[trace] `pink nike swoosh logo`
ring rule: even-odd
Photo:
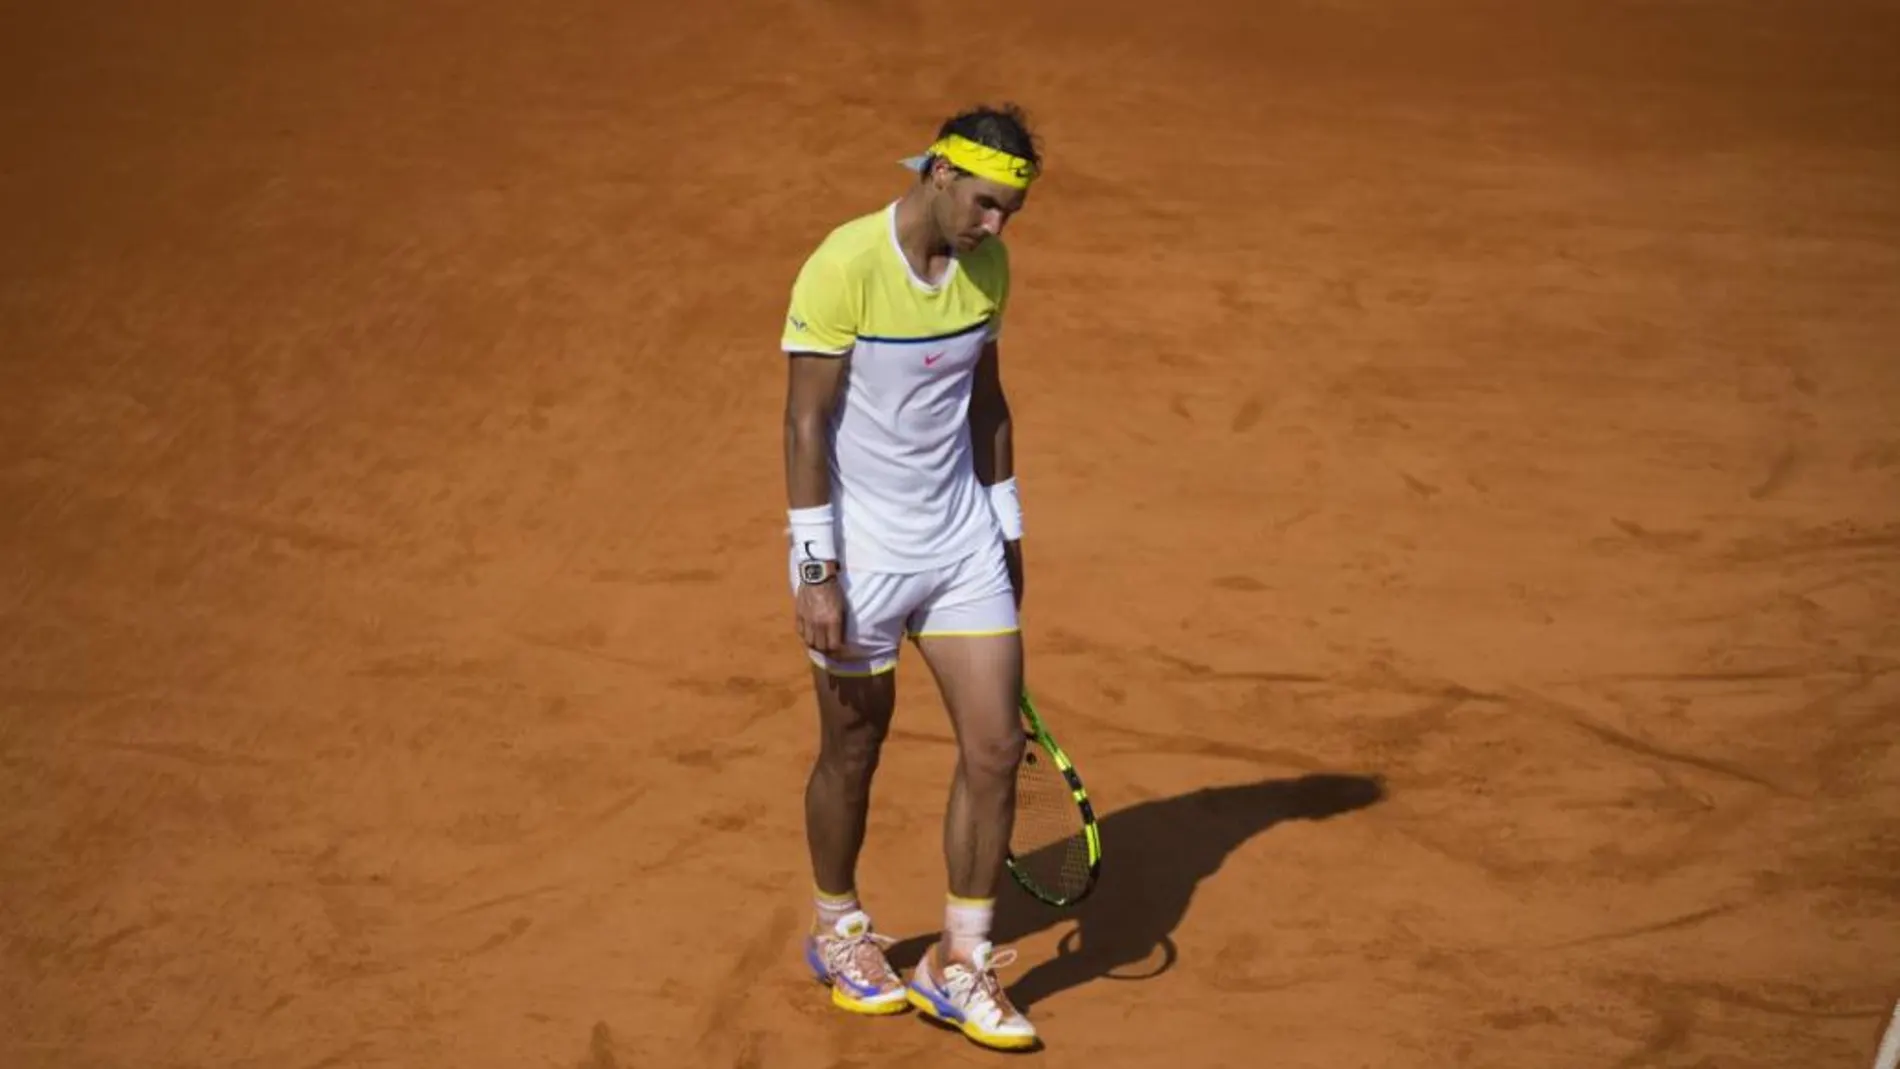
[[[933,367],[946,353],[944,352],[938,352],[933,354],[929,354],[924,357],[924,365],[927,367]]]

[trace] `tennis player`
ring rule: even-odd
[[[927,152],[904,162],[917,176],[898,200],[831,230],[804,262],[792,287],[781,343],[790,363],[784,425],[791,577],[797,629],[811,657],[820,723],[819,748],[806,791],[806,827],[815,885],[815,917],[805,956],[840,1008],[867,1014],[897,1013],[911,1005],[987,1047],[1016,1050],[1037,1044],[1033,1025],[1009,1002],[994,971],[1014,957],[988,938],[1014,814],[1016,771],[1024,745],[1018,710],[1024,663],[1018,616],[1022,593],[1022,517],[1014,480],[1011,420],[999,372],[999,338],[1009,295],[1011,266],[1000,232],[1020,209],[1041,166],[1037,148],[1018,108],[974,109],[945,121]],[[942,936],[906,984],[894,970],[857,892],[856,867],[865,835],[872,779],[894,710],[896,664],[907,637],[930,668],[953,722],[959,753],[943,831],[948,885]]]

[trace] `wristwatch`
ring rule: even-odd
[[[807,559],[799,563],[799,577],[802,584],[809,585],[818,585],[832,580],[837,574],[837,564],[833,561],[813,559]]]

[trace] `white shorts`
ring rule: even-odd
[[[917,573],[842,572],[839,577],[846,604],[845,655],[833,658],[808,649],[810,660],[838,676],[870,676],[894,670],[905,637],[1005,635],[1021,629],[1001,542],[953,564]],[[798,590],[797,553],[787,554],[793,594]]]

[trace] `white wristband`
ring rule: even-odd
[[[833,504],[827,503],[822,505],[788,510],[792,545],[800,554],[801,558],[828,561],[838,561],[835,528],[835,513]]]
[[[1024,536],[1023,517],[1016,480],[1013,476],[987,487],[991,507],[1007,541],[1018,541]]]

